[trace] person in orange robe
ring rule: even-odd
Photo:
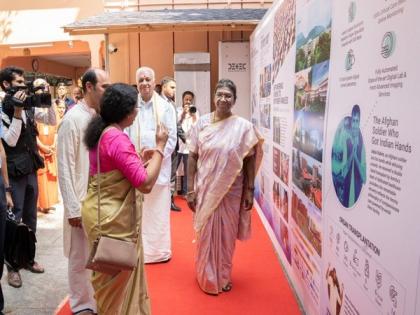
[[[37,123],[38,133],[37,142],[40,154],[44,159],[45,167],[38,170],[38,184],[39,190],[38,207],[41,212],[47,213],[51,210],[54,210],[54,205],[58,203],[58,190],[56,152],[56,136],[59,123],[64,115],[65,109],[65,104],[63,100],[56,100],[57,112],[57,126],[51,126],[41,123]]]

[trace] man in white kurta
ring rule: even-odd
[[[164,157],[158,179],[150,194],[144,194],[142,226],[142,233],[144,252],[144,259],[145,263],[155,263],[168,261],[172,255],[171,248],[170,225],[170,206],[171,198],[170,187],[171,165],[171,155],[174,150],[176,143],[176,116],[173,106],[160,97],[154,90],[155,86],[155,75],[153,70],[147,67],[140,67],[136,73],[136,80],[139,92],[138,101],[138,114],[132,126],[127,128],[127,132],[139,153],[146,149],[150,149],[156,147],[155,137],[157,124],[162,123],[168,128],[169,137],[164,152]]]
[[[109,83],[107,74],[103,70],[95,69],[90,69],[82,76],[82,82],[85,98],[77,103],[73,108],[66,113],[58,129],[57,148],[58,170],[58,178],[64,206],[63,236],[64,240],[64,254],[68,259],[68,277],[70,293],[69,301],[72,312],[79,314],[91,314],[96,313],[96,304],[93,296],[94,292],[90,280],[91,272],[85,268],[86,263],[89,255],[88,244],[85,233],[82,227],[81,214],[81,203],[87,192],[89,173],[89,160],[88,151],[83,142],[86,127],[99,108],[99,102],[104,90]]]

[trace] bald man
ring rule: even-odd
[[[110,84],[108,74],[100,69],[88,69],[82,77],[82,86],[85,98],[81,100],[64,116],[58,131],[57,148],[58,170],[59,183],[64,207],[64,222],[63,226],[64,254],[68,259],[69,302],[73,314],[96,314],[96,306],[93,289],[90,280],[91,272],[85,268],[89,254],[87,238],[82,227],[81,212],[81,203],[87,191],[89,172],[89,156],[87,148],[83,143],[85,130],[90,120],[100,109],[100,101],[106,88]]]

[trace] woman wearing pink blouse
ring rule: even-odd
[[[156,147],[141,158],[137,154],[134,146],[123,130],[132,124],[137,114],[137,93],[134,88],[126,84],[118,83],[108,87],[104,93],[101,103],[100,114],[93,118],[86,129],[85,142],[89,150],[90,168],[90,178],[88,192],[83,204],[82,211],[83,226],[88,236],[90,247],[98,235],[97,215],[98,207],[98,184],[100,184],[100,201],[101,205],[100,218],[102,233],[110,237],[130,239],[137,236],[137,240],[139,254],[138,265],[133,271],[121,271],[114,275],[110,275],[93,271],[92,282],[97,303],[98,314],[150,314],[150,307],[145,278],[141,234],[141,207],[135,205],[142,202],[142,193],[149,193],[155,183],[159,173],[163,156],[162,151],[168,138],[168,133],[165,126],[159,125],[156,132]],[[135,213],[134,229],[133,227],[133,209]]]

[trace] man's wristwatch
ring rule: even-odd
[[[12,188],[10,185],[9,187],[5,187],[5,191],[7,192],[12,193]]]

